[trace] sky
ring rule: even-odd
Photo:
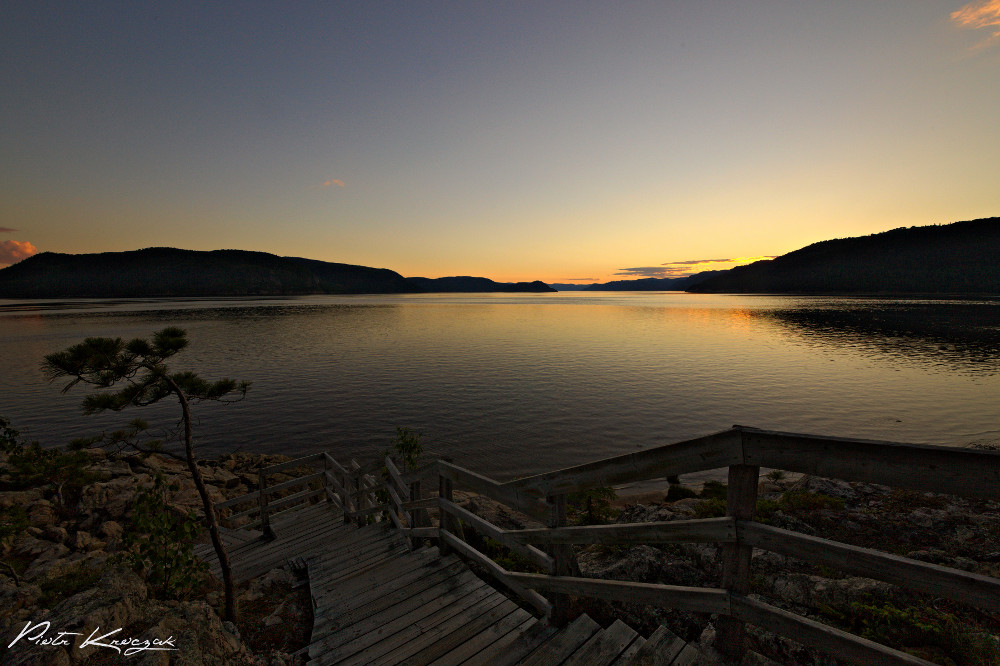
[[[1000,0],[767,1],[547,2],[69,2],[9,1],[0,8],[0,266],[42,251],[84,253],[168,246],[199,250],[233,248],[388,268],[407,276],[477,275],[503,281],[587,282],[677,276],[785,253],[825,239],[1000,215]]]

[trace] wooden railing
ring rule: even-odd
[[[1000,580],[753,522],[761,466],[850,481],[878,483],[917,491],[942,493],[1000,501],[1000,452],[794,434],[737,426],[716,434],[503,483],[441,460],[403,474],[391,458],[363,467],[352,461],[346,468],[325,453],[267,468],[268,473],[323,460],[323,493],[344,509],[345,521],[384,516],[412,539],[436,538],[443,553],[453,551],[481,565],[492,577],[557,623],[567,620],[567,596],[583,596],[613,601],[644,602],[656,606],[718,615],[716,647],[727,661],[740,662],[746,649],[746,622],[856,663],[924,665],[931,663],[749,597],[753,548],[762,549],[976,606],[994,612],[1000,611]],[[696,520],[572,527],[566,525],[566,495],[575,491],[728,467],[727,516]],[[676,586],[580,577],[573,545],[663,543],[704,542],[721,544],[722,579],[718,588]],[[547,527],[505,530],[455,504],[454,488],[463,488],[497,501]],[[508,547],[545,574],[506,570],[463,538],[465,527]],[[266,496],[293,483],[288,482],[265,488],[262,481],[256,509],[260,523],[266,527],[269,512],[320,491],[306,490],[269,503]],[[437,496],[424,497],[420,489],[425,482],[437,482]],[[438,509],[438,526],[430,526],[427,509]],[[294,481],[307,484],[317,475],[306,475]],[[387,501],[375,500],[380,489]],[[384,464],[384,475],[373,474]]]

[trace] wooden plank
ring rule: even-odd
[[[844,659],[860,664],[882,664],[888,666],[934,666],[930,662],[850,634],[744,596],[734,595],[731,601],[733,616],[780,635],[791,637],[796,642],[822,650],[839,659]]]
[[[637,632],[619,619],[616,619],[610,627],[598,633],[567,659],[562,666],[609,666],[638,636]]]
[[[696,648],[692,644],[687,644],[671,664],[670,666],[691,666],[698,661],[700,654]]]
[[[275,464],[261,469],[264,474],[273,474],[284,470],[303,466],[307,466],[323,460],[324,452],[313,454],[282,463]]]
[[[600,629],[599,625],[586,615],[582,615],[555,635],[522,661],[521,666],[548,666],[561,663],[594,635]]]
[[[456,551],[484,567],[493,577],[542,613],[547,616],[551,613],[551,604],[543,597],[514,579],[512,574],[504,569],[487,557],[447,531],[442,529],[440,533],[440,539]]]
[[[507,505],[544,523],[548,522],[550,511],[550,507],[545,503],[515,488],[510,488],[484,476],[449,463],[439,462],[439,472],[441,476],[476,492]]]
[[[390,506],[389,504],[379,504],[350,512],[352,517],[359,518],[372,514],[387,510]]]
[[[730,429],[719,433],[584,464],[560,470],[523,478],[503,484],[507,488],[538,497],[544,497],[575,492],[589,488],[633,481],[662,478],[666,476],[726,467],[743,463],[740,431]]]
[[[393,666],[404,663],[411,666],[415,663],[413,656],[430,645],[454,633],[463,633],[463,628],[472,623],[479,617],[486,615],[505,604],[512,603],[500,594],[495,594],[487,597],[479,603],[451,616],[422,633],[409,640],[403,641],[400,646],[369,662],[370,666]]]
[[[343,581],[327,591],[320,590],[317,596],[321,596],[327,606],[351,602],[355,596],[368,595],[373,596],[391,594],[395,589],[409,585],[431,574],[457,572],[464,569],[465,565],[456,556],[437,558],[436,549],[427,549],[428,556],[413,557],[413,553],[387,561],[377,568],[370,571],[371,576],[356,577]],[[429,551],[435,551],[432,556]]]
[[[410,604],[401,604],[353,625],[345,630],[329,636],[310,647],[310,655],[323,655],[319,663],[333,663],[350,658],[347,663],[363,663],[392,649],[392,645],[381,651],[365,652],[371,647],[388,639],[398,640],[412,634],[408,630],[429,628],[446,617],[459,612],[496,592],[478,580],[469,584],[438,590],[436,597],[416,599]],[[442,610],[451,610],[445,617],[435,615]]]
[[[442,498],[440,502],[441,509],[462,520],[478,532],[492,538],[533,562],[547,571],[552,571],[555,563],[551,557],[538,549],[529,546],[527,547],[522,543],[508,538],[508,532],[465,509]]]
[[[465,662],[462,666],[497,666],[498,657],[506,654],[512,645],[516,644],[522,635],[529,631],[534,626],[540,622],[526,613],[524,613],[527,617],[513,630],[502,636],[486,648]]]
[[[348,472],[345,467],[338,462],[333,456],[328,453],[324,453],[325,458],[332,468],[337,470],[342,476],[347,476]]]
[[[750,520],[755,510],[758,490],[760,468],[752,465],[734,465],[729,467],[727,498],[727,516],[739,520]],[[721,545],[722,575],[722,587],[730,593],[745,595],[749,593],[752,547],[742,542],[738,539],[734,542]],[[739,619],[731,616],[722,616],[717,619],[716,626],[717,631],[715,646],[728,662],[739,663],[743,660],[747,649],[745,626]]]
[[[213,505],[216,511],[243,503],[252,502],[257,502],[259,495],[259,491],[254,491],[249,494],[227,500]]]
[[[368,594],[385,593],[399,585],[405,585],[426,575],[430,572],[445,568],[456,562],[461,562],[456,558],[439,558],[435,548],[413,552],[384,562],[376,569],[371,569],[372,576],[356,577],[346,580],[327,590],[318,589],[315,585],[310,586],[316,590],[316,596],[321,596],[331,604],[341,603],[359,594]]]
[[[325,472],[322,471],[293,479],[264,488],[264,495],[271,495],[279,491],[307,484],[313,481],[322,479]]]
[[[945,447],[789,433],[741,427],[747,463],[824,477],[881,484],[920,491],[944,493],[994,500],[1000,499],[1000,452],[952,447]]]
[[[427,614],[421,609],[421,616],[404,624],[400,623],[405,619],[397,620],[391,635],[384,640],[378,641],[363,651],[354,654],[348,659],[342,662],[344,666],[366,666],[383,655],[430,631],[442,623],[470,608],[484,603],[494,605],[499,598],[500,602],[504,597],[488,586],[484,586],[469,594],[456,598]]]
[[[409,494],[408,484],[404,483],[401,474],[389,456],[385,456],[385,465],[390,477],[395,483],[399,490],[399,494],[406,499],[410,499]]]
[[[491,650],[491,659],[490,666],[514,666],[518,664],[530,654],[534,652],[557,633],[558,629],[549,622],[544,620],[540,620],[519,633],[513,641],[505,646],[502,652]]]
[[[410,538],[437,538],[439,535],[439,527],[432,527],[406,528],[399,529],[401,533]]]
[[[325,488],[307,490],[269,502],[269,508],[273,510],[293,504],[297,502],[310,499],[324,494]]]
[[[504,598],[503,602],[469,622],[463,627],[444,636],[407,659],[407,666],[426,666],[430,664],[441,666],[448,664],[461,664],[531,617],[527,612],[521,609],[512,601]]]
[[[923,592],[937,596],[943,596],[995,612],[1000,611],[1000,579],[994,578],[906,558],[871,549],[854,546],[748,521],[739,521],[737,528],[743,540],[751,546],[811,562],[830,566],[847,572],[896,584],[908,590]]]
[[[631,663],[638,652],[645,643],[645,639],[639,636],[611,663],[611,666],[626,666]]]
[[[401,508],[404,510],[410,510],[432,508],[438,508],[439,504],[439,497],[430,497],[425,499],[406,501],[401,504]]]
[[[426,572],[423,576],[404,586],[396,585],[391,588],[378,588],[367,593],[361,592],[348,600],[341,600],[334,606],[327,606],[328,610],[322,616],[314,621],[314,631],[320,630],[328,634],[333,634],[373,616],[381,614],[389,608],[397,608],[404,604],[414,605],[440,596],[445,590],[458,588],[463,582],[470,580],[471,573],[459,562],[443,568]]]
[[[538,528],[506,531],[505,536],[508,540],[523,543],[548,544],[623,544],[715,542],[722,543],[736,541],[735,519],[729,517],[716,518],[621,524],[554,528]]]
[[[689,587],[560,576],[506,572],[506,577],[530,588],[545,591],[617,601],[645,603],[661,607],[696,612],[729,614],[729,599],[727,591],[713,588]]]
[[[653,632],[645,643],[636,653],[628,664],[622,666],[670,666],[685,647],[685,642],[662,625]]]

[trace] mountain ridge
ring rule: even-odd
[[[0,298],[85,298],[230,296],[441,292],[447,289],[428,289],[415,282],[392,270],[295,257],[282,257],[266,252],[230,249],[203,251],[163,247],[152,247],[133,251],[78,254],[42,252],[0,270]],[[475,284],[490,291],[531,290],[475,277]],[[551,289],[539,282],[546,291]]]

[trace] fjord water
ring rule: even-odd
[[[204,455],[236,450],[299,455],[322,450],[367,458],[387,448],[398,424],[423,432],[425,447],[479,471],[502,478],[556,468],[721,430],[735,424],[800,432],[950,445],[1000,441],[1000,304],[994,301],[706,295],[624,292],[558,294],[323,296],[267,299],[0,301],[0,413],[43,444],[64,444],[71,439],[122,426],[140,415],[160,429],[174,426],[178,410],[174,402],[119,414],[82,416],[79,405],[86,391],[80,386],[65,394],[42,377],[41,357],[92,336],[137,337],[173,324],[187,330],[191,346],[171,362],[174,369],[192,369],[209,379],[227,376],[254,382],[245,401],[232,405],[197,405],[196,444]]]

